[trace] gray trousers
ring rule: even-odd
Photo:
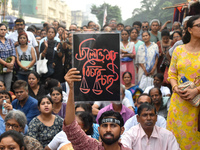
[[[10,91],[12,78],[13,74],[13,72],[11,72],[9,73],[1,74],[0,76],[0,80],[3,80],[5,82],[6,86],[6,90],[9,91]]]

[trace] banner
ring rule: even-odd
[[[120,58],[119,54],[120,50],[120,37],[119,33],[93,33],[88,34],[80,33],[74,33],[73,36],[73,67],[77,68],[81,72],[82,78],[81,82],[75,82],[74,89],[74,95],[75,101],[120,101]]]

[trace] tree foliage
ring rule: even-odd
[[[188,0],[167,0],[169,1],[163,0],[142,0],[141,3],[141,8],[137,8],[133,10],[132,17],[128,19],[123,22],[126,25],[133,25],[131,24],[135,21],[142,21],[140,22],[147,21],[151,21],[153,19],[158,19],[163,23],[167,21],[168,20],[172,20],[173,18],[174,9],[172,8],[163,10],[162,8],[166,7],[173,6],[176,4],[185,2]]]
[[[96,15],[97,18],[100,25],[104,24],[103,23],[104,12],[106,7],[107,7],[107,15],[106,22],[108,23],[109,20],[113,18],[114,18],[118,21],[116,22],[120,22],[122,21],[121,12],[120,8],[117,6],[112,6],[109,4],[105,3],[99,6],[93,5],[92,5],[91,9],[91,13]]]

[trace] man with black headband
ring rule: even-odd
[[[125,148],[122,144],[118,142],[119,139],[124,130],[124,126],[123,128],[124,123],[123,119],[119,113],[117,112],[110,111],[103,113],[99,119],[99,125],[100,123],[99,129],[99,133],[102,140],[102,143],[95,140],[87,136],[78,124],[76,120],[75,119],[75,114],[74,93],[74,82],[77,81],[81,81],[81,75],[77,75],[81,73],[75,68],[73,68],[69,70],[65,76],[65,79],[68,83],[70,88],[69,95],[66,108],[66,115],[64,121],[63,130],[66,134],[68,138],[68,139],[72,144],[74,149],[95,150],[130,150],[129,148]]]

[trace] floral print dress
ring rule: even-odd
[[[196,150],[200,148],[200,132],[198,132],[198,115],[200,111],[200,105],[199,107],[195,107],[190,104],[190,102],[183,100],[177,93],[173,93],[171,100],[170,108],[169,108],[167,120],[167,129],[173,132],[182,150]],[[177,83],[180,84],[180,77],[185,76],[188,80],[193,82],[196,76],[200,76],[200,52],[193,53],[186,50],[185,45],[180,45],[182,46],[177,47],[173,53],[171,62],[168,74],[168,80],[173,79],[177,80]]]
[[[61,117],[57,116],[56,115],[54,122],[54,124],[53,125],[49,127],[50,126],[45,126],[37,117],[33,118],[29,124],[28,132],[28,136],[32,137],[36,139],[40,142],[43,147],[43,148],[47,146],[56,134],[60,132],[62,130],[63,120]]]

